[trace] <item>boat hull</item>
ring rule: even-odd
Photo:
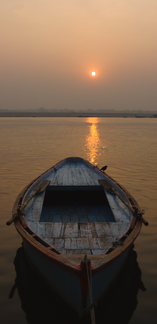
[[[59,266],[53,259],[50,260],[40,253],[40,251],[35,249],[25,240],[23,241],[25,252],[29,262],[37,274],[39,275],[49,288],[56,292],[64,301],[79,314],[84,310],[88,308],[90,304],[90,300],[89,291],[85,297],[82,292],[82,283],[83,285],[82,277],[80,273],[70,271],[64,268],[62,262]],[[92,275],[92,295],[93,303],[98,303],[104,294],[106,292],[117,277],[122,269],[127,259],[130,248],[127,248],[118,258],[101,269],[96,273]]]

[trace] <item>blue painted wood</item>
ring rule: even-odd
[[[64,268],[54,263],[50,260],[46,258],[37,250],[32,248],[24,239],[24,247],[30,263],[48,285],[48,287],[56,291],[59,296],[74,309],[78,312],[78,313],[82,311],[82,298],[81,294],[80,277],[68,271]],[[92,296],[93,302],[98,302],[99,300],[115,278],[125,262],[128,255],[129,250],[127,249],[121,256],[112,263],[100,271],[92,277]],[[87,308],[90,304],[90,299],[88,294],[86,305]]]
[[[115,219],[108,206],[94,206],[92,207],[88,205],[86,206],[79,206],[76,205],[72,206],[44,206],[40,219],[40,222],[83,222],[111,222],[115,222]]]
[[[79,276],[76,275],[71,272],[68,271],[64,268],[52,262],[52,260],[49,260],[42,255],[39,251],[35,250],[25,241],[24,242],[24,247],[27,255],[29,259],[29,261],[33,267],[40,275],[43,279],[48,285],[49,289],[51,288],[57,292],[59,296],[74,309],[79,313],[82,309],[82,300],[80,286],[80,280]]]
[[[49,186],[46,191],[41,214],[40,222],[109,222],[116,222],[112,212],[110,208],[103,189],[101,186],[90,186],[90,190],[88,186]]]
[[[60,228],[59,224],[64,227],[64,225],[78,223],[78,237],[82,238],[84,249],[82,247],[82,254],[85,250],[85,237],[94,237],[92,230],[86,227],[86,234],[83,239],[81,235],[80,224],[95,224],[96,228],[95,234],[95,238],[99,238],[97,246],[93,247],[90,251],[91,254],[98,253],[102,248],[104,252],[118,237],[127,231],[131,217],[130,211],[128,209],[123,203],[114,196],[106,193],[98,181],[100,179],[107,179],[123,197],[124,195],[121,189],[111,180],[104,174],[103,174],[96,168],[86,161],[80,158],[67,158],[49,171],[38,180],[36,182],[37,185],[41,180],[47,179],[51,180],[51,183],[43,193],[35,197],[30,202],[26,208],[26,220],[29,226],[33,228],[34,232],[41,236],[45,241],[48,240],[49,244],[54,245],[58,248],[57,244],[59,244],[60,252],[69,254],[73,250],[71,245],[67,250],[65,241],[61,241],[62,244],[57,241],[53,240],[54,235],[54,228],[49,225],[54,224]],[[73,240],[74,247],[76,245],[75,251],[81,251],[80,247],[80,241]],[[108,227],[108,231],[107,235],[102,224],[111,224],[112,222],[113,226]],[[25,200],[35,187],[34,183],[26,194],[24,198]],[[66,239],[60,234],[61,236],[56,239]],[[69,236],[73,239],[77,236]],[[101,236],[103,231],[105,236]],[[100,224],[99,228],[96,224]],[[117,227],[113,225],[117,223]]]

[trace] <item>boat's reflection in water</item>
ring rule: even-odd
[[[26,319],[29,324],[44,323],[48,324],[53,323],[57,324],[65,322],[70,324],[85,323],[91,323],[90,317],[79,319],[75,313],[70,309],[57,297],[55,293],[50,292],[41,282],[28,263],[22,246],[17,251],[17,253],[14,262],[16,273],[15,283],[10,293],[10,298],[13,297],[15,289],[17,288],[19,296],[21,300],[21,306],[26,315]],[[129,322],[138,304],[137,295],[139,289],[145,290],[144,286],[141,280],[141,271],[138,265],[136,252],[132,248],[126,264],[118,279],[114,285],[96,308],[96,324],[105,323],[103,324],[121,323],[125,324]]]

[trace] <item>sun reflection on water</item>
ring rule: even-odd
[[[86,123],[89,123],[89,132],[86,138],[86,145],[85,143],[86,149],[87,157],[90,163],[91,162],[93,164],[97,164],[96,161],[97,156],[100,155],[101,155],[100,148],[100,144],[101,144],[99,132],[98,128],[99,118],[95,117],[89,117],[86,119]]]

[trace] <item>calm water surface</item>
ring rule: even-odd
[[[67,316],[67,320],[70,324],[78,322],[75,316],[69,313],[63,304],[54,297],[49,295],[29,267],[21,246],[22,240],[13,226],[7,227],[4,223],[10,218],[13,204],[17,196],[26,184],[59,161],[69,156],[80,156],[100,166],[108,165],[107,173],[114,178],[128,189],[145,211],[145,217],[149,223],[149,227],[142,227],[142,231],[137,239],[131,256],[134,260],[128,267],[127,278],[123,274],[124,287],[129,289],[124,292],[121,287],[121,303],[116,310],[116,305],[120,296],[114,292],[115,300],[111,297],[111,302],[116,312],[116,323],[127,324],[144,323],[157,324],[157,259],[156,255],[157,249],[157,119],[113,118],[0,118],[0,176],[1,180],[0,193],[0,220],[1,230],[0,241],[0,323],[24,323],[43,323],[46,316],[45,324],[52,323],[57,324],[62,323],[64,319],[61,315]],[[96,323],[112,324],[115,320],[112,316],[105,315],[109,306],[105,300],[101,308],[96,311]],[[133,280],[130,286],[134,287],[134,298],[131,297],[132,291],[128,284]],[[135,287],[135,277],[140,279]],[[122,315],[125,308],[126,318]],[[135,272],[136,267],[136,276],[130,278]],[[131,299],[126,304],[127,297]],[[16,285],[14,285],[16,277]]]

